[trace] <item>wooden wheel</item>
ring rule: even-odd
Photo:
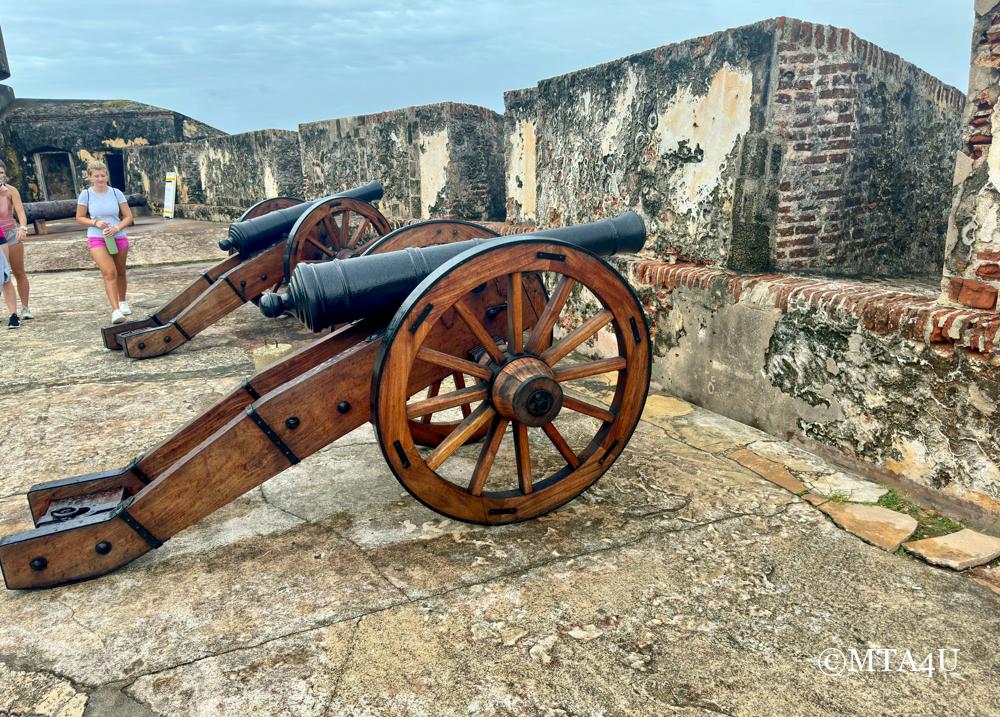
[[[361,254],[375,240],[389,233],[390,229],[389,223],[371,203],[353,199],[332,197],[318,202],[297,220],[289,234],[284,257],[284,280],[288,280],[297,264],[304,262],[322,262],[337,258],[345,258]]]
[[[499,237],[498,233],[475,223],[459,220],[431,220],[405,226],[386,235],[369,246],[363,254],[378,254],[410,248],[416,248],[481,238]],[[452,419],[439,417],[435,420],[433,412],[412,421],[411,429],[415,442],[419,445],[433,447],[450,434],[461,420],[457,418]],[[444,385],[446,390],[454,388],[464,388],[469,383],[475,383],[475,379],[460,372],[454,372],[451,376],[436,382],[422,392],[427,399],[438,395]],[[467,442],[479,441],[487,433],[485,427],[471,435]],[[467,416],[469,406],[461,406],[462,415]]]
[[[301,204],[304,200],[294,197],[275,197],[260,201],[248,208],[244,212],[236,221],[240,222],[255,218],[271,212]]]
[[[632,290],[616,271],[593,254],[563,242],[548,239],[512,237],[464,253],[437,269],[407,298],[388,327],[373,374],[372,412],[382,451],[392,471],[411,494],[431,509],[455,519],[482,524],[509,523],[541,515],[576,497],[605,473],[627,444],[642,412],[650,377],[650,343],[642,308]],[[417,361],[475,376],[478,383],[410,402],[410,373]],[[468,415],[432,450],[418,448],[411,421],[432,410],[468,406]],[[486,328],[476,290],[489,281],[504,281],[508,287],[504,315],[505,336],[498,343]],[[554,290],[530,331],[525,331],[525,278],[541,273]],[[479,363],[443,351],[449,331],[459,322],[478,338],[488,358]],[[574,382],[602,375],[611,375],[609,406],[574,394]],[[609,329],[600,342],[605,358],[582,358],[575,350],[597,338],[602,329]],[[467,437],[485,427],[488,433],[481,447],[465,446]],[[558,326],[566,331],[553,341],[552,328]],[[571,310],[566,306],[572,292],[574,300]]]

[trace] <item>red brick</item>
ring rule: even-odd
[[[818,256],[819,252],[818,248],[812,247],[804,247],[802,248],[795,249],[789,252],[789,257],[793,258],[806,257],[814,257]]]
[[[812,54],[806,53],[784,57],[784,64],[811,64],[815,62],[816,56]]]
[[[805,164],[819,164],[827,162],[827,157],[824,155],[813,155],[804,159],[803,162]]]
[[[996,262],[1000,262],[1000,251],[985,250],[983,251],[977,252],[976,257],[979,260],[983,261]]]
[[[790,236],[794,234],[794,227],[783,227],[777,230],[777,234],[779,237]]]
[[[992,140],[992,136],[983,134],[976,134],[971,136],[968,140],[969,144],[976,145],[982,145],[991,144]]]
[[[814,235],[819,233],[820,227],[816,225],[809,225],[805,226],[796,226],[794,234],[798,235]]]
[[[846,162],[848,154],[836,154],[834,155],[829,155],[829,163],[842,163]]]
[[[988,310],[995,308],[997,304],[998,290],[990,285],[975,280],[952,277],[948,288],[949,298],[968,307]]]
[[[976,275],[982,278],[990,280],[1000,280],[1000,264],[992,263],[980,265],[976,270]]]
[[[839,88],[820,91],[819,96],[820,99],[852,99],[857,98],[858,94],[857,90],[851,89]]]

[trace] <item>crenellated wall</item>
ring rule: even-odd
[[[844,29],[779,18],[659,48],[540,82],[536,88],[507,93],[504,130],[509,220],[558,225],[592,220],[634,207],[648,221],[654,254],[744,270],[776,269],[828,274],[933,275],[939,272],[943,251],[953,151],[958,142],[962,93]]]
[[[315,198],[372,180],[381,181],[387,192],[379,207],[388,218],[397,221],[455,216],[470,220],[503,219],[503,164],[501,146],[501,116],[485,108],[457,103],[442,103],[401,109],[375,114],[334,119],[300,125],[302,164],[306,195]]]

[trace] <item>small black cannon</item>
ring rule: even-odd
[[[288,308],[319,326],[349,322],[256,374],[157,447],[121,470],[84,475],[34,486],[27,497],[36,528],[0,539],[0,564],[8,589],[42,588],[95,577],[122,566],[270,478],[371,420],[390,471],[424,505],[455,520],[492,525],[531,519],[574,499],[603,475],[623,451],[639,421],[649,384],[651,349],[643,308],[627,282],[594,252],[637,251],[646,235],[638,215],[627,216],[549,232],[415,249],[334,261],[322,266],[299,265],[287,296],[263,303],[269,313]],[[604,375],[605,395],[574,389],[574,382]],[[512,444],[513,461],[500,449]]]
[[[33,224],[36,235],[47,235],[47,226],[45,222],[75,217],[77,209],[77,199],[64,199],[25,203],[24,205],[27,221]],[[140,194],[131,194],[126,197],[127,202],[130,207],[147,206],[147,198]]]

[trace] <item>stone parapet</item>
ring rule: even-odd
[[[293,131],[269,129],[195,141],[162,144],[148,147],[131,148],[127,151],[128,183],[130,189],[147,195],[152,210],[162,212],[165,176],[169,171],[177,174],[176,194],[178,215],[190,218],[224,221],[235,219],[248,207],[263,199],[279,196],[303,197],[298,133]]]
[[[379,207],[389,220],[425,219],[452,216],[472,220],[495,220],[503,218],[504,191],[503,187],[502,118],[490,110],[478,106],[455,103],[441,103],[309,123],[300,125],[302,167],[307,198],[316,198],[372,180],[381,181],[386,193]]]
[[[1000,437],[993,428],[1000,417],[1000,313],[941,305],[933,288],[885,282],[865,282],[776,274],[739,275],[717,268],[637,259],[627,268],[653,320],[657,354],[653,379],[675,395],[781,437],[793,436],[822,446],[924,490],[959,500],[987,514],[1000,514]]]

